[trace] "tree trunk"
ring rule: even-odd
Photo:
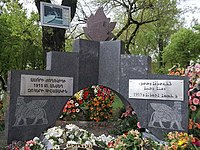
[[[47,27],[43,26],[42,29],[42,44],[44,52],[44,60],[46,63],[46,53],[50,51],[64,51],[65,49],[65,37],[66,29],[51,27]],[[71,7],[71,20],[72,20],[75,14],[76,8],[77,0],[63,0],[62,3],[62,5]],[[49,3],[51,3],[51,1],[49,0],[35,0],[35,4],[40,15],[40,3],[41,1]]]
[[[162,57],[163,47],[164,45],[162,35],[159,35],[158,44],[158,52],[159,50],[158,55],[158,67],[160,70],[163,66],[163,62]]]

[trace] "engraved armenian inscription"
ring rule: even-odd
[[[184,97],[184,81],[182,80],[154,80],[148,79],[150,80],[134,79],[129,79],[129,98],[144,99],[164,100],[174,100],[183,101]]]
[[[44,124],[48,124],[48,122],[45,109],[43,107],[46,105],[47,101],[48,100],[33,100],[27,103],[24,101],[24,97],[18,97],[17,100],[16,109],[15,114],[16,120],[13,126],[24,126],[33,125],[40,124],[38,125]]]
[[[151,127],[158,127],[166,129],[172,129],[183,130],[181,123],[182,122],[181,107],[181,102],[174,102],[174,106],[171,107],[165,104],[159,103],[150,103],[150,104],[154,111],[151,115],[150,120],[148,126]],[[165,127],[164,125],[165,122]]]
[[[73,94],[73,78],[71,77],[64,77],[52,76],[26,75],[21,75],[21,82],[20,91],[20,95],[25,96],[72,96]]]

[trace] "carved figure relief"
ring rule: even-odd
[[[150,103],[151,107],[155,110],[154,111],[151,115],[150,120],[148,126],[151,127],[160,127],[166,129],[172,129],[185,130],[182,128],[181,121],[182,123],[181,106],[181,102],[174,102],[174,106],[172,107],[167,106],[169,105],[158,103]],[[165,123],[165,127],[164,125],[163,123]]]
[[[33,100],[27,103],[24,101],[24,97],[18,97],[17,99],[16,110],[15,114],[16,120],[13,126],[25,126],[29,125],[44,124],[48,124],[48,121],[46,116],[46,112],[44,108],[42,108],[46,105],[47,101],[48,100]]]

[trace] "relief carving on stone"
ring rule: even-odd
[[[40,125],[44,124],[48,124],[48,122],[45,109],[43,107],[46,105],[47,101],[48,100],[33,100],[27,103],[24,101],[24,97],[18,97],[17,100],[16,109],[15,114],[16,120],[13,126],[22,126],[35,125],[39,124]]]
[[[174,102],[174,106],[171,107],[165,104],[157,103],[150,103],[150,105],[154,110],[152,114],[151,115],[150,120],[148,125],[149,127],[153,127],[158,128],[158,127],[166,129],[172,129],[181,130],[185,130],[182,127],[181,123],[182,121],[181,106],[181,102]],[[165,127],[164,125],[165,123]]]

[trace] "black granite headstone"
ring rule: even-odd
[[[99,42],[83,40],[76,40],[74,44],[73,51],[72,53],[59,52],[49,52],[47,55],[47,68],[43,71],[11,71],[9,88],[10,96],[10,100],[7,124],[8,143],[10,143],[14,140],[28,140],[36,136],[38,136],[49,127],[55,125],[55,122],[61,112],[64,105],[69,97],[79,90],[92,85],[100,84],[105,86],[116,92],[122,99],[125,104],[130,103],[136,112],[142,127],[149,129],[156,137],[162,139],[165,132],[176,130],[181,131],[187,131],[188,127],[187,106],[188,102],[188,98],[186,94],[188,89],[187,87],[188,79],[185,77],[179,77],[163,75],[155,75],[150,73],[151,69],[150,67],[151,61],[150,57],[144,56],[128,55],[124,54],[123,44],[121,41]],[[56,77],[61,83],[65,77],[67,81],[70,77],[74,80],[70,87],[74,88],[72,93],[64,95],[59,93],[53,95],[44,93],[48,88],[49,84],[45,89],[45,84],[39,84],[47,79],[45,78],[35,85],[37,88],[28,91],[35,93],[31,95],[26,91],[31,84],[26,83],[26,79],[22,82],[23,75],[43,76],[47,76]],[[173,91],[182,92],[182,98],[178,99],[172,91],[167,91],[167,86],[143,86],[142,84],[149,84],[153,82],[158,82],[159,80],[163,82],[167,80],[172,83],[172,79],[177,83],[181,82],[182,89],[178,86],[171,85],[169,89],[175,88]],[[166,97],[167,98],[156,97],[154,92],[158,92],[161,96],[163,93],[159,93],[161,88],[166,93],[173,94],[174,98]],[[57,92],[66,92],[61,88],[65,88],[65,84],[51,85]],[[142,88],[143,93],[133,91]],[[37,95],[38,89],[38,85],[41,93]],[[135,82],[140,84],[135,87]],[[24,111],[28,115],[22,115]],[[55,88],[61,89],[57,90]]]
[[[75,84],[73,86],[73,78],[76,76],[75,73],[67,77],[50,71],[16,71],[12,70],[9,75],[9,79],[10,85],[9,83],[8,91],[10,94],[10,98],[8,108],[8,112],[6,118],[6,129],[7,143],[11,143],[12,141],[21,140],[28,140],[32,139],[36,136],[39,137],[41,133],[49,127],[54,126],[56,121],[60,114],[63,107],[69,98],[73,95],[73,91],[77,88]]]

